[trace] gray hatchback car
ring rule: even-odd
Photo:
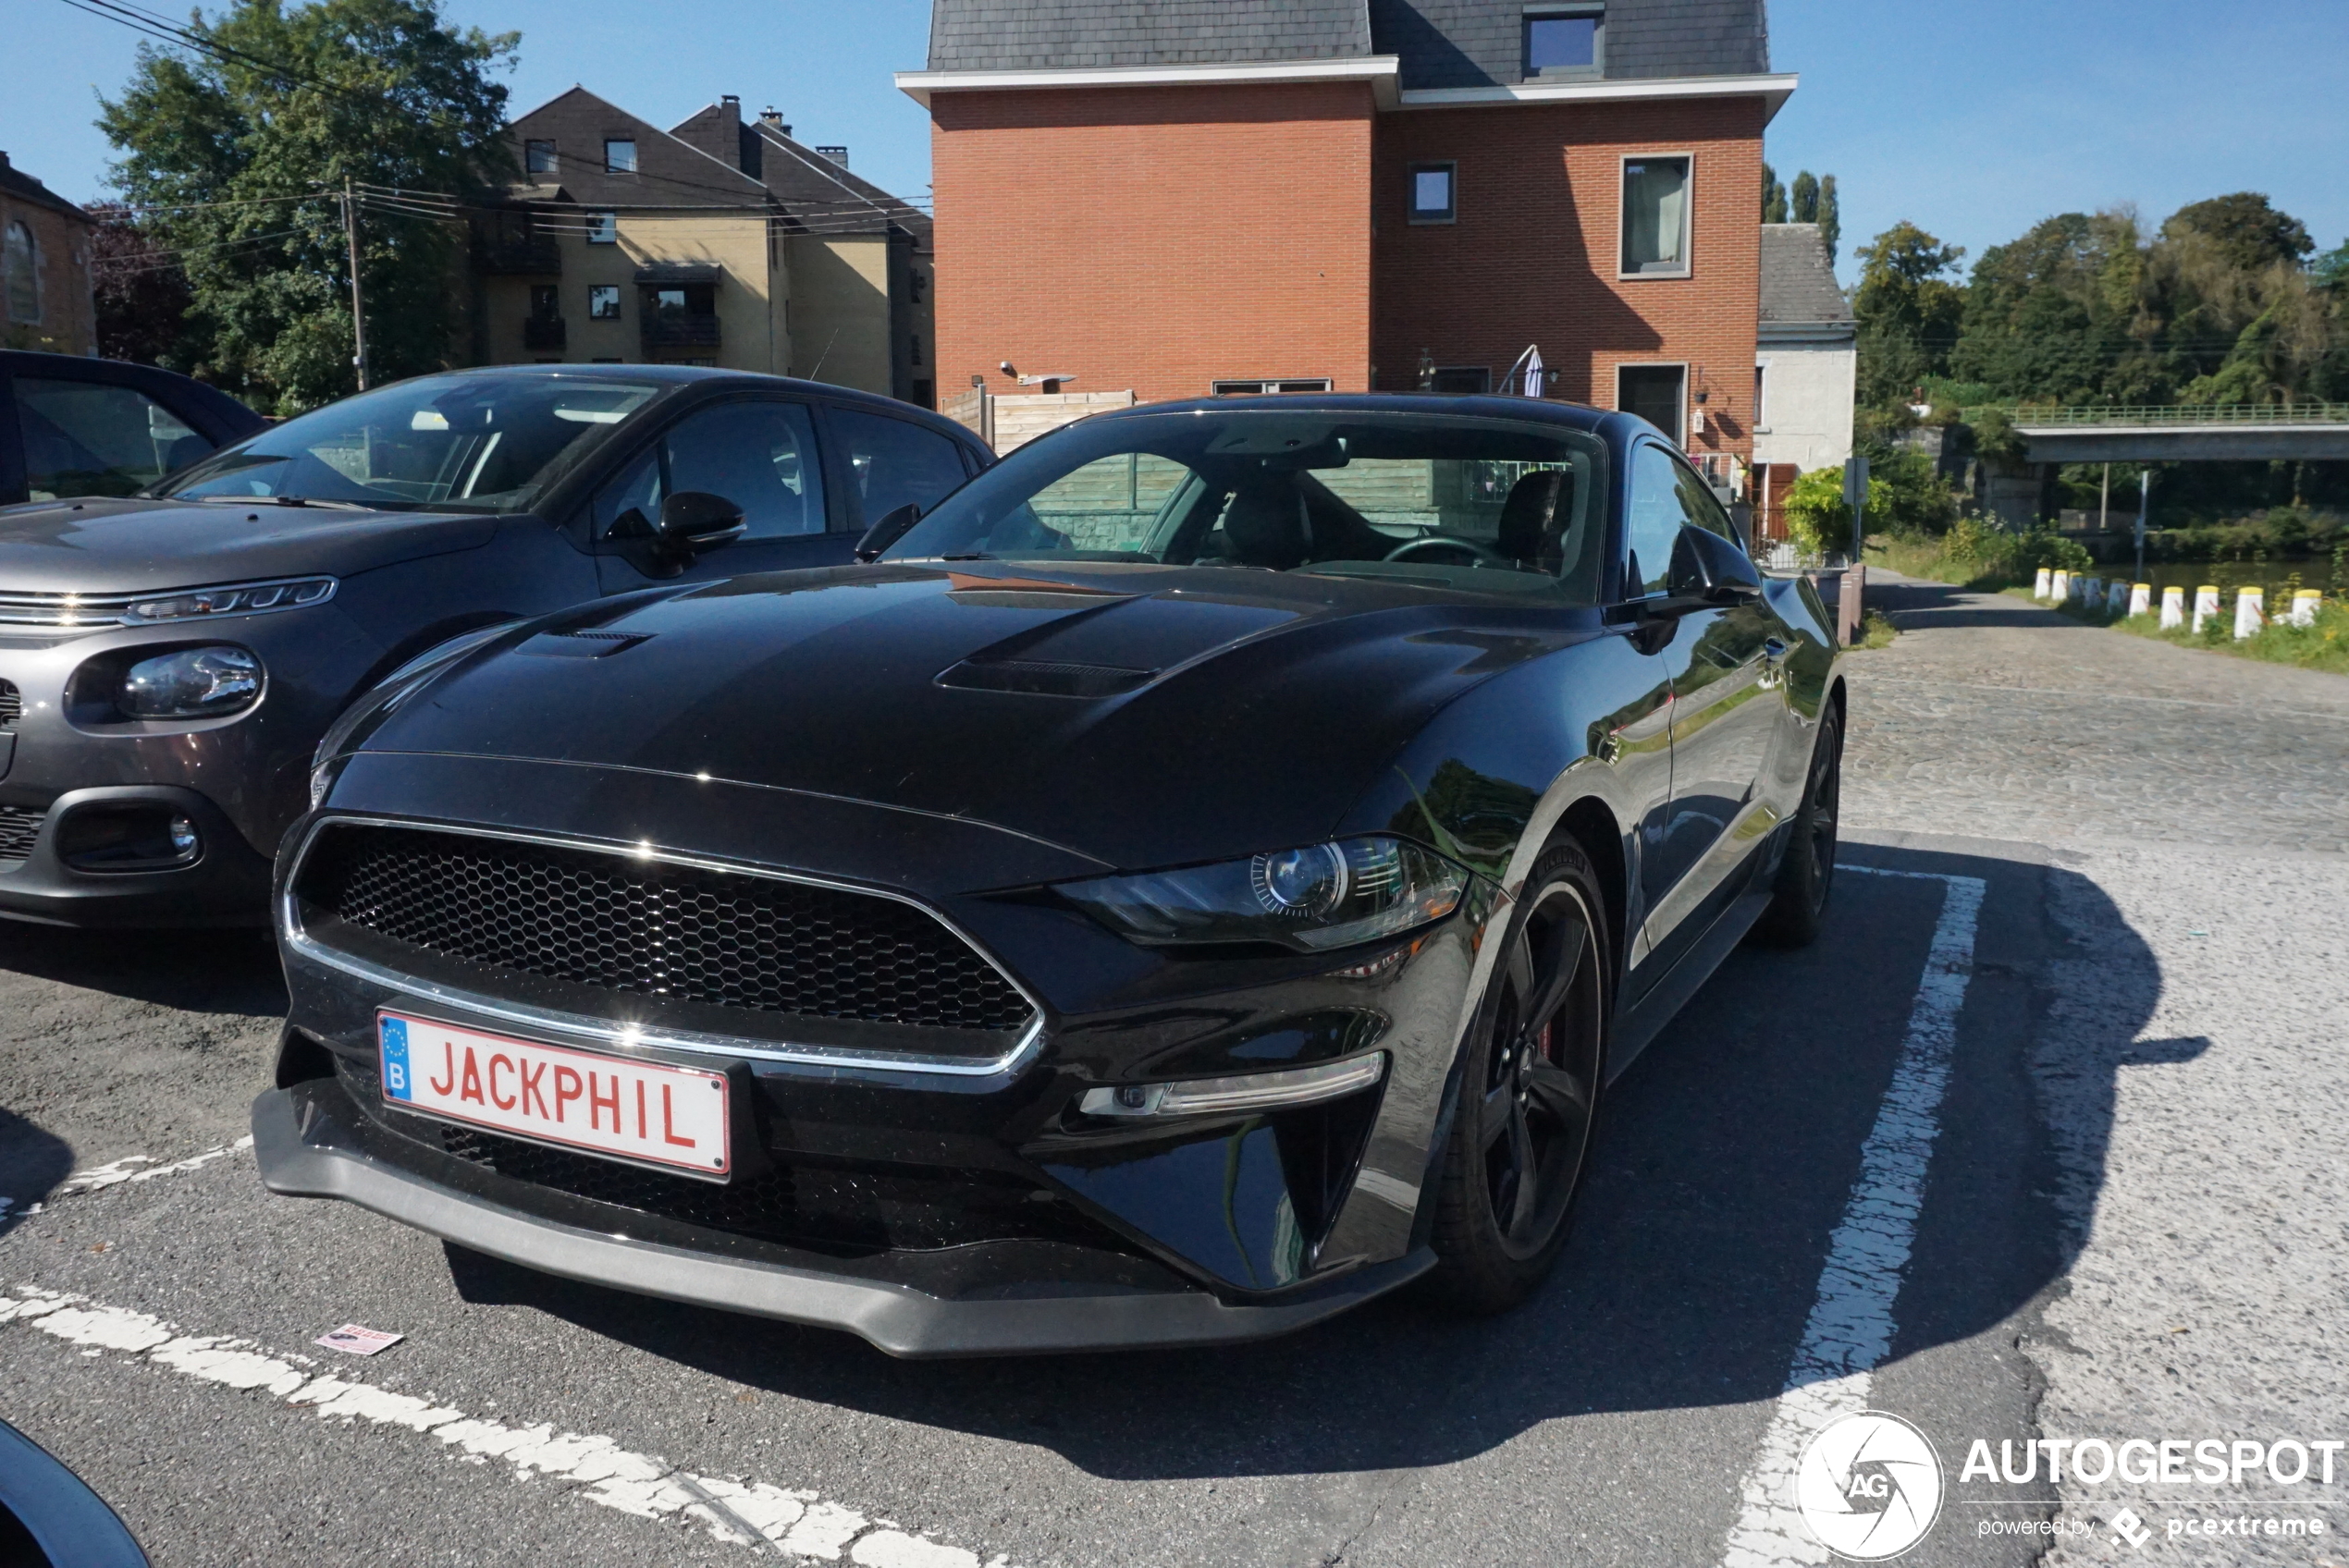
[[[646,364],[496,368],[422,377],[351,398],[251,437],[132,497],[64,499],[0,508],[0,916],[80,926],[263,924],[277,838],[308,805],[308,767],[320,739],[353,697],[409,665],[451,655],[498,625],[670,581],[848,563],[862,531],[901,507],[929,508],[993,459],[961,426],[912,406],[833,386],[744,374]]]

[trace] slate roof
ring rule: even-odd
[[[1760,319],[1763,325],[1852,322],[1851,307],[1835,278],[1819,226],[1813,224],[1762,225],[1760,261]]]
[[[14,167],[8,161],[6,153],[0,153],[0,191],[16,200],[45,207],[85,223],[94,222],[90,214],[72,202],[51,191],[36,178]]]
[[[1047,69],[1286,61],[1398,55],[1403,90],[1503,85],[1524,81],[1522,29],[1528,0],[933,0],[929,67],[932,70]],[[1769,70],[1765,0],[1606,0],[1604,75],[1608,80],[1761,73]]]
[[[930,70],[1108,67],[1361,57],[1374,53],[1365,0],[933,0],[929,62]]]

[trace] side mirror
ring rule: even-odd
[[[861,536],[854,550],[854,558],[859,562],[869,563],[910,531],[922,516],[922,509],[918,504],[909,503],[884,515]]]
[[[1707,531],[1684,525],[1676,538],[1667,582],[1668,597],[1684,605],[1730,605],[1759,597],[1762,582],[1748,557],[1734,543]]]
[[[707,492],[681,491],[668,496],[661,505],[658,536],[662,545],[691,557],[738,540],[747,531],[744,508],[722,497]]]

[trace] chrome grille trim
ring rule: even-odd
[[[288,947],[320,964],[400,993],[483,1016],[626,1051],[647,1047],[817,1067],[979,1079],[1015,1074],[1041,1052],[1046,1014],[1039,999],[981,944],[941,912],[904,893],[657,849],[650,846],[381,816],[336,815],[315,819],[305,828],[284,874],[278,911],[279,929]],[[1028,1004],[1034,1016],[1008,1050],[991,1060],[868,1051],[628,1023],[499,999],[419,979],[326,946],[305,931],[294,890],[325,828],[355,826],[448,834],[656,862],[726,875],[746,876],[892,900],[916,910],[966,945]]]

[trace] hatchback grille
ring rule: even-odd
[[[989,962],[931,914],[891,898],[583,850],[408,828],[344,827],[330,828],[305,862],[297,891],[303,902],[349,925],[440,956],[618,992],[761,1012],[945,1029],[1015,1032],[1033,1019],[1031,1005]]]
[[[154,594],[89,594],[12,591],[0,592],[0,625],[76,628],[120,624],[133,602]]]
[[[46,813],[16,807],[0,806],[0,862],[20,862],[30,857]]]
[[[0,734],[13,731],[22,714],[22,703],[18,689],[11,682],[0,680]]]

